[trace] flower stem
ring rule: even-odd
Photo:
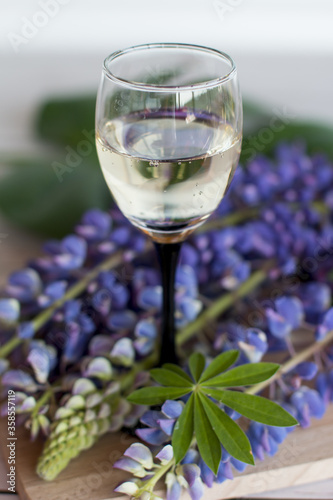
[[[315,342],[292,357],[288,361],[281,365],[275,374],[269,379],[253,386],[245,391],[248,394],[255,394],[261,391],[268,386],[273,382],[281,378],[285,374],[292,370],[296,366],[310,357],[321,350],[331,342],[333,341],[333,330],[327,333],[327,334],[323,340]]]
[[[203,313],[199,315],[197,319],[187,325],[179,331],[176,337],[176,343],[179,347],[188,340],[200,329],[205,326],[207,322],[217,318],[221,314],[231,307],[235,301],[247,295],[259,286],[267,277],[267,270],[262,269],[257,271],[256,271],[234,291],[223,295],[213,302],[211,306],[206,309]]]
[[[32,416],[38,415],[37,414],[38,412],[41,407],[48,402],[48,400],[52,397],[54,389],[55,388],[49,387],[43,394],[36,403],[32,411]]]
[[[157,483],[168,471],[174,464],[175,466],[175,461],[173,457],[172,459],[165,464],[159,468],[152,478],[146,481],[142,487],[141,487],[136,495],[136,498],[140,498],[143,493],[147,491],[152,493]]]

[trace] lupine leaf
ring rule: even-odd
[[[151,377],[157,382],[162,385],[172,387],[187,387],[191,388],[193,386],[193,382],[189,382],[183,377],[174,372],[167,369],[161,368],[156,368],[151,370],[150,371]]]
[[[208,398],[202,394],[200,394],[200,398],[208,418],[213,429],[221,443],[224,447],[232,456],[241,461],[249,464],[254,465],[254,461],[249,440],[237,423],[235,422],[222,410]]]
[[[192,394],[186,404],[182,412],[175,425],[172,436],[172,445],[174,453],[175,462],[178,463],[183,459],[187,451],[190,446],[193,435],[194,429],[194,395]]]
[[[170,363],[165,363],[167,364],[163,364],[162,368],[166,369],[175,373],[176,373],[181,376],[186,380],[192,384],[193,382],[189,375],[181,368],[177,365]]]
[[[199,380],[199,383],[205,382],[205,381],[214,377],[228,369],[237,359],[240,353],[236,350],[230,350],[219,355],[215,358],[213,360],[210,364],[202,374]]]
[[[208,418],[198,394],[195,394],[194,413],[194,427],[197,444],[201,457],[209,468],[216,474],[217,474],[221,458],[221,446],[219,441]]]
[[[204,386],[225,387],[245,386],[258,383],[268,379],[279,369],[279,365],[275,363],[269,363],[261,362],[259,363],[251,363],[239,366],[210,379],[205,381],[202,385]]]
[[[162,404],[168,399],[177,399],[185,395],[190,392],[190,388],[166,387],[157,387],[147,387],[139,389],[130,394],[127,398],[128,401],[135,404],[146,405],[153,405]]]
[[[194,352],[190,357],[189,361],[189,365],[190,371],[193,377],[196,382],[198,381],[205,367],[205,360],[204,356],[200,353],[198,352]]]
[[[248,418],[261,423],[269,425],[286,427],[293,426],[298,424],[297,420],[279,405],[263,397],[234,391],[220,390],[205,388],[204,391],[209,395]]]

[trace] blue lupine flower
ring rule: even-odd
[[[265,333],[262,330],[254,328],[248,328],[245,332],[245,339],[238,342],[239,347],[251,363],[260,362],[263,356],[267,351],[268,348],[267,337]]]
[[[66,281],[62,280],[63,281],[56,281],[47,285],[42,294],[38,298],[38,303],[41,307],[45,308],[49,306],[57,300],[63,297],[64,294],[68,285]]]
[[[41,291],[42,287],[42,283],[41,279],[39,275],[35,270],[30,268],[27,268],[20,271],[13,272],[10,276],[8,280],[8,284],[6,287],[6,293],[10,296],[17,299],[22,303],[28,302],[34,299],[38,296]]]
[[[0,322],[7,323],[9,324],[14,323],[19,319],[20,313],[20,303],[15,299],[0,299]]]
[[[76,231],[78,235],[83,237],[88,241],[100,241],[106,238],[110,231],[112,226],[112,219],[110,215],[98,209],[91,209],[84,214],[82,218],[81,223],[76,227]]]
[[[154,287],[147,287],[142,290],[139,294],[138,299],[138,305],[142,308],[146,310],[153,308],[160,309],[162,304],[162,286],[156,286]]]
[[[129,310],[122,310],[124,311],[114,312],[109,315],[107,319],[107,324],[110,329],[115,330],[128,330],[133,328],[136,322],[136,315],[133,311]]]
[[[317,340],[321,340],[326,336],[328,332],[333,330],[333,307],[326,312],[320,325],[317,327],[315,336]]]
[[[284,296],[276,299],[275,303],[276,311],[291,325],[293,329],[298,328],[301,324],[304,318],[304,311],[303,306],[299,298],[295,297],[288,297]]]
[[[308,427],[310,424],[310,417],[322,418],[325,411],[325,404],[319,393],[316,390],[303,386],[292,394],[290,398],[291,404],[296,408],[297,412],[297,418],[299,422],[302,427]]]
[[[302,362],[295,367],[294,371],[301,379],[308,380],[312,380],[315,376],[317,374],[318,368],[315,362]]]

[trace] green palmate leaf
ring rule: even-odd
[[[214,398],[248,418],[261,423],[269,425],[286,427],[293,426],[298,424],[297,420],[279,405],[265,398],[240,392],[206,388],[204,392]]]
[[[127,398],[128,401],[135,404],[146,405],[153,405],[162,404],[168,399],[177,399],[189,393],[191,388],[165,387],[158,387],[154,386],[152,387],[147,387],[139,389],[130,394]]]
[[[249,464],[254,465],[254,461],[249,440],[238,424],[231,419],[224,411],[219,408],[208,398],[202,394],[200,394],[200,399],[212,427],[219,440],[224,447],[232,456],[241,461]]]
[[[217,474],[221,458],[221,446],[216,434],[214,431],[206,413],[200,398],[198,394],[195,394],[194,413],[194,428],[197,444],[201,457],[209,468],[216,474]]]
[[[162,366],[165,369],[173,372],[176,373],[184,378],[184,379],[192,384],[193,384],[193,381],[185,371],[177,365],[171,363],[167,363]]]
[[[162,385],[172,387],[178,387],[193,388],[193,382],[187,380],[182,376],[174,372],[167,369],[161,368],[156,368],[151,370],[150,371],[151,377],[157,382]]]
[[[210,364],[202,374],[199,380],[199,384],[200,383],[204,382],[214,377],[228,369],[237,359],[240,353],[236,350],[230,350],[219,355],[215,358],[213,360]]]
[[[204,356],[200,353],[199,352],[195,352],[190,356],[189,363],[189,368],[194,380],[197,382],[199,379],[205,367],[205,360]]]
[[[182,412],[175,425],[172,436],[172,445],[176,464],[180,462],[184,457],[190,446],[192,439],[194,431],[194,395],[192,394],[188,400]]]
[[[258,383],[268,379],[279,369],[279,364],[271,363],[259,362],[261,363],[251,363],[239,366],[236,367],[222,374],[205,381],[202,385],[204,386],[221,387],[228,387],[245,386]]]

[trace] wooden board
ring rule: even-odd
[[[22,500],[117,500],[124,497],[113,492],[114,487],[127,476],[124,472],[112,469],[112,464],[118,459],[134,439],[122,433],[106,435],[91,449],[83,453],[77,458],[52,482],[46,482],[39,479],[35,472],[36,461],[42,446],[40,441],[31,443],[24,429],[17,429],[17,490]],[[298,429],[291,433],[281,446],[277,455],[253,467],[249,466],[243,474],[237,475],[233,481],[228,481],[207,490],[204,499],[215,500],[232,498],[333,478],[333,406],[331,406],[321,421],[313,420],[311,427],[307,429]],[[2,451],[6,454],[7,434],[3,424],[1,430]],[[189,498],[185,493],[182,498]]]

